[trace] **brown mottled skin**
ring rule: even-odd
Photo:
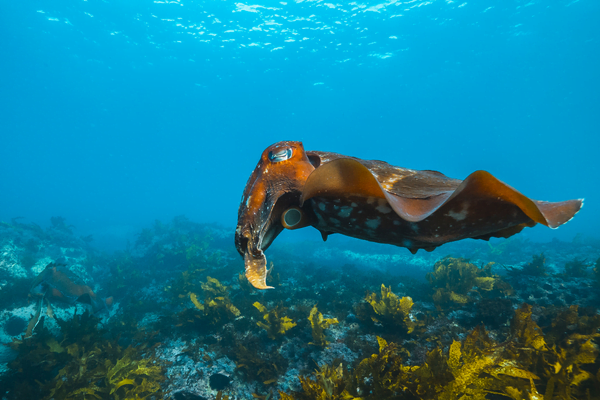
[[[32,283],[31,290],[31,294],[39,294],[33,291],[40,285],[45,287],[45,292],[40,295],[63,301],[69,303],[73,303],[77,301],[91,305],[94,313],[112,304],[112,297],[103,301],[99,299],[89,286],[76,284],[64,273],[58,270],[56,265],[51,263],[36,277]]]
[[[582,199],[553,203],[532,200],[484,171],[475,171],[463,181],[450,178],[436,171],[419,171],[393,166],[382,161],[360,159],[327,152],[305,151],[301,142],[278,142],[265,150],[246,185],[238,213],[238,224],[235,237],[236,247],[245,260],[247,278],[257,288],[266,289],[266,259],[263,252],[283,229],[281,218],[285,211],[299,206],[307,223],[321,231],[324,239],[333,232],[366,240],[406,247],[413,253],[421,248],[429,250],[448,242],[469,238],[487,240],[491,237],[508,237],[538,223],[555,228],[570,220],[583,205]],[[286,156],[270,158],[270,154]]]

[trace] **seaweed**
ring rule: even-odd
[[[320,347],[326,347],[329,343],[326,339],[324,331],[326,329],[333,324],[338,324],[338,318],[324,319],[322,314],[318,310],[316,304],[311,310],[310,314],[308,318],[311,324],[313,342],[308,343]]]
[[[351,395],[347,389],[350,383],[347,379],[344,379],[344,371],[343,364],[338,360],[334,360],[332,367],[324,363],[318,370],[315,371],[314,378],[303,376],[299,376],[303,392],[291,395],[280,391],[279,394],[281,400],[344,400],[361,399]]]
[[[189,318],[191,313],[197,319],[207,322],[212,325],[222,325],[235,319],[241,315],[240,311],[231,301],[229,297],[228,287],[223,285],[218,280],[207,276],[207,282],[200,284],[204,291],[204,301],[200,302],[196,293],[190,293],[189,297],[196,310],[200,310],[200,314],[191,312],[189,308],[178,314],[179,319],[184,323],[189,322],[195,323],[195,320]]]
[[[375,293],[368,292],[365,298],[366,303],[371,307],[364,307],[357,307],[358,318],[363,319],[369,318],[376,323],[380,323],[384,326],[394,328],[395,330],[399,329],[404,333],[413,333],[416,327],[425,325],[423,321],[419,321],[410,313],[414,303],[410,297],[404,297],[400,298],[391,291],[391,287],[387,289],[383,283],[381,286],[381,295],[379,296]]]
[[[501,343],[493,340],[482,325],[475,328],[461,341],[453,340],[446,353],[440,345],[427,352],[425,360],[421,365],[407,365],[411,355],[405,348],[378,337],[379,352],[363,359],[355,369],[341,377],[340,367],[335,363],[330,366],[324,366],[311,378],[299,376],[303,391],[282,396],[282,399],[352,399],[359,395],[362,400],[397,399],[447,400],[474,399],[510,398],[517,400],[532,399],[565,399],[590,398],[589,394],[598,389],[600,374],[597,370],[598,345],[594,342],[600,335],[597,331],[600,323],[596,316],[577,317],[577,307],[562,311],[555,317],[552,329],[563,334],[545,337],[542,330],[532,318],[532,307],[524,303],[515,313],[511,321],[511,332],[507,341]],[[563,328],[572,322],[570,332],[565,333]],[[326,376],[329,380],[319,378],[319,374]]]
[[[544,336],[542,329],[532,320],[532,307],[524,303],[521,308],[517,310],[511,324],[511,333],[512,339],[506,347],[503,356],[507,359],[527,370],[538,377],[536,382],[532,379],[529,385],[521,384],[520,388],[507,384],[507,393],[517,400],[524,392],[538,393],[538,387],[540,392],[544,394],[544,399],[575,399],[586,394],[592,384],[598,386],[598,378],[585,366],[594,363],[598,355],[598,346],[593,342],[600,334],[596,332],[598,320],[593,323],[595,329],[587,324],[587,319],[584,324],[578,325],[577,307],[572,307],[568,310],[559,313],[554,320],[553,325],[554,333]],[[585,326],[594,333],[584,334],[578,332],[578,326]],[[563,327],[572,322],[575,323],[569,333],[564,332]]]
[[[495,263],[489,263],[484,266],[478,267],[467,260],[462,258],[453,258],[448,256],[434,264],[434,271],[427,274],[426,278],[435,291],[432,298],[436,306],[439,310],[457,307],[473,302],[479,297],[482,297],[495,290],[499,295],[507,295],[513,292],[509,284],[502,280],[499,276],[492,273],[492,267]]]
[[[236,363],[236,369],[243,371],[245,379],[249,381],[259,381],[266,385],[273,384],[277,382],[278,377],[284,373],[288,366],[288,360],[276,351],[261,352],[257,343],[247,340],[245,345],[239,344],[236,346],[231,354]]]
[[[539,255],[534,255],[532,261],[524,265],[522,268],[506,267],[508,274],[512,276],[524,275],[533,276],[539,277],[548,276],[548,270],[545,264],[546,263],[546,259],[543,253]]]
[[[207,282],[201,284],[201,287],[207,297],[224,297],[228,296],[228,287],[221,284],[217,279],[207,276]]]
[[[504,298],[493,298],[491,299],[482,299],[477,304],[476,322],[484,324],[489,327],[498,327],[508,322],[514,313],[511,300]]]
[[[251,293],[255,291],[255,289],[252,285],[248,280],[244,273],[239,273],[237,276],[237,281],[240,287],[244,292]]]
[[[362,360],[354,372],[353,383],[356,388],[356,394],[370,394],[372,398],[389,398],[397,393],[406,390],[410,379],[409,373],[419,368],[403,365],[403,362],[410,357],[410,353],[406,350],[394,343],[389,343],[379,336],[377,340],[380,352]]]
[[[100,399],[111,398],[118,399],[146,399],[150,394],[159,395],[161,389],[160,384],[164,379],[162,366],[156,363],[156,359],[152,357],[144,358],[137,347],[130,346],[124,350],[120,347],[109,342],[96,345],[91,351],[86,351],[77,344],[72,344],[65,349],[72,358],[70,362],[62,369],[54,379],[54,384],[46,398],[77,399],[95,398]]]
[[[587,270],[593,265],[586,263],[586,259],[575,258],[565,264],[565,275],[569,277],[578,278],[587,277],[588,273]]]
[[[74,233],[72,231],[73,225],[67,225],[66,222],[66,218],[60,216],[50,217],[52,228],[58,231],[60,231],[64,233],[70,234]]]
[[[280,314],[282,314],[286,311],[279,306],[267,312],[267,308],[258,302],[256,302],[252,305],[259,310],[263,316],[264,322],[260,321],[256,324],[267,332],[269,338],[275,340],[283,336],[289,330],[297,325],[289,317],[285,316],[280,317]]]
[[[57,339],[45,328],[42,318],[34,336],[20,340],[14,340],[9,346],[18,353],[17,359],[10,363],[10,371],[2,386],[9,386],[7,399],[39,398],[50,399],[109,399],[144,398],[151,394],[161,395],[160,383],[164,380],[164,364],[154,357],[148,355],[154,349],[148,345],[149,337],[143,338],[141,343],[124,349],[114,340],[110,340],[104,337],[106,331],[97,329],[99,320],[86,312],[67,321],[56,319],[61,328],[61,338]]]

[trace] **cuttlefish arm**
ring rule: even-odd
[[[289,141],[276,143],[265,150],[245,187],[238,213],[238,223],[235,235],[235,243],[238,251],[244,259],[246,276],[252,285],[260,289],[273,288],[266,285],[267,264],[264,252],[276,237],[284,228],[280,221],[282,213],[291,207],[298,206],[302,187],[307,178],[314,169],[301,143]]]

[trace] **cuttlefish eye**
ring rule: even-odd
[[[287,160],[291,158],[292,156],[292,149],[290,148],[286,148],[275,152],[274,151],[270,151],[268,155],[269,160],[273,162],[279,162]]]

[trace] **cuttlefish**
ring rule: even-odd
[[[442,244],[468,238],[488,240],[492,237],[507,238],[539,223],[554,229],[570,220],[582,207],[583,199],[552,202],[532,200],[485,171],[475,171],[464,180],[452,179],[436,171],[407,169],[376,160],[365,160],[329,152],[305,151],[301,142],[282,141],[265,149],[244,190],[238,213],[238,222],[235,235],[236,248],[244,259],[246,277],[257,289],[266,289],[267,262],[264,252],[283,229],[297,229],[311,225],[320,231],[324,241],[331,233],[338,233],[360,239],[406,247],[414,254],[420,249],[431,251]]]

